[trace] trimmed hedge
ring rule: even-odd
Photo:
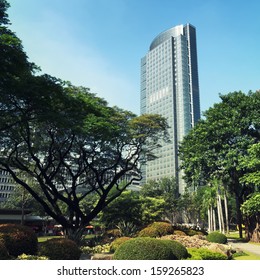
[[[114,260],[172,260],[177,258],[174,256],[170,247],[165,244],[162,240],[157,239],[148,237],[136,237],[138,238],[133,238],[125,242],[120,246],[118,248],[115,253],[113,257]]]
[[[37,254],[38,246],[38,242],[37,237],[34,231],[30,228],[25,226],[13,224],[4,224],[0,225],[0,234],[3,240],[4,240],[4,244],[9,254],[10,255],[16,257],[19,255],[23,254],[23,253],[31,255],[35,255]]]
[[[132,238],[129,237],[120,237],[116,239],[111,243],[110,248],[110,252],[112,252],[112,253],[116,251],[120,245],[127,241],[128,240]]]
[[[187,259],[189,255],[187,250],[185,246],[180,243],[180,242],[172,240],[161,240],[161,242],[162,242],[170,248],[174,256],[179,260],[183,259]]]
[[[139,232],[138,236],[141,237],[159,237],[171,234],[174,232],[174,229],[172,225],[166,222],[154,222]]]
[[[159,237],[159,234],[157,229],[150,226],[147,227],[141,230],[138,234],[139,237],[149,237],[154,238]]]
[[[79,260],[80,257],[82,252],[74,241],[64,238],[53,238],[41,243],[39,249],[39,254],[43,256],[45,256],[51,260]]]
[[[213,233],[209,233],[206,238],[207,240],[207,241],[215,243],[224,244],[228,243],[227,242],[227,237],[223,234],[219,232],[211,232]]]

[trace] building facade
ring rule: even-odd
[[[14,190],[16,186],[16,185],[10,174],[6,171],[0,169],[0,203],[6,201]]]
[[[141,114],[147,113],[156,114],[160,114],[168,120],[171,143],[162,143],[162,147],[157,152],[158,159],[149,162],[142,167],[143,181],[156,180],[165,177],[170,177],[174,176],[177,180],[179,185],[179,192],[183,194],[185,186],[179,167],[180,163],[178,157],[178,144],[182,139],[200,118],[200,105],[196,37],[196,28],[190,24],[176,26],[159,34],[151,43],[149,51],[141,60]]]

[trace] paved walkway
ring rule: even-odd
[[[228,239],[228,244],[229,244],[234,248],[241,249],[243,251],[247,251],[260,256],[260,245],[257,245],[245,242],[237,242],[236,240]]]

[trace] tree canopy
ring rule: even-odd
[[[204,119],[200,120],[198,123],[183,140],[180,146],[180,156],[185,174],[185,179],[189,186],[196,187],[203,185],[208,185],[214,178],[220,180],[227,190],[235,196],[237,208],[237,219],[239,224],[242,224],[240,207],[246,198],[248,194],[254,191],[256,186],[245,181],[245,176],[253,169],[248,165],[244,164],[245,160],[250,156],[249,152],[250,150],[252,155],[252,147],[258,143],[260,139],[260,101],[259,103],[260,92],[258,91],[253,93],[245,94],[241,92],[235,92],[220,96],[221,102],[216,104],[204,113]]]

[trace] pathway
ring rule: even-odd
[[[228,244],[229,244],[234,248],[241,249],[243,251],[247,251],[260,256],[260,245],[257,245],[245,242],[237,242],[236,240],[228,239]]]

